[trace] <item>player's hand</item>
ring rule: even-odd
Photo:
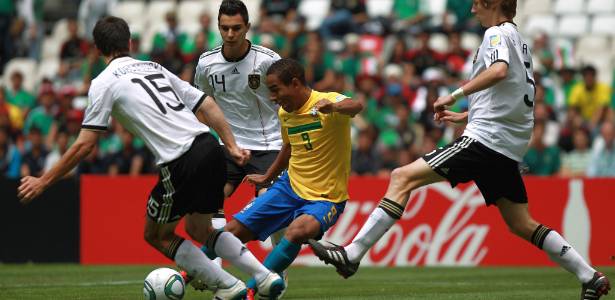
[[[26,176],[21,179],[21,183],[18,189],[18,197],[21,203],[25,205],[31,202],[35,198],[39,196],[46,188],[43,182],[40,178],[30,176]]]
[[[450,106],[455,103],[455,99],[450,95],[445,95],[447,96],[442,96],[437,99],[434,103],[434,112],[437,113],[441,112],[447,109],[448,106]]]
[[[468,116],[467,112],[458,113],[449,110],[445,110],[434,114],[434,120],[438,122],[446,121],[456,123],[462,123],[467,122],[467,116]]]
[[[321,99],[314,105],[314,109],[319,112],[326,114],[327,114],[331,113],[335,111],[334,103],[325,99]]]
[[[236,147],[234,148],[229,148],[228,150],[230,155],[237,164],[241,166],[245,165],[249,160],[251,156],[250,150],[244,149],[238,148],[240,147]]]
[[[251,184],[256,185],[262,185],[271,181],[271,179],[267,176],[263,174],[248,174],[244,179],[244,181],[246,181]]]

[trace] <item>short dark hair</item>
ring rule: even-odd
[[[249,22],[249,17],[247,8],[243,2],[239,0],[224,0],[219,7],[218,20],[219,23],[221,15],[225,15],[232,16],[240,14],[246,26]]]
[[[581,72],[582,75],[590,74],[595,76],[597,73],[597,72],[596,68],[592,65],[586,65],[582,67]]]
[[[127,24],[123,19],[111,16],[107,16],[97,21],[97,22],[93,30],[93,36],[96,47],[100,50],[103,55],[108,56],[114,54],[129,53],[130,30]]]
[[[267,75],[275,74],[280,80],[284,85],[290,85],[293,78],[297,78],[303,85],[306,85],[305,74],[303,66],[297,61],[292,59],[287,58],[283,58],[275,62],[269,67],[267,71]]]

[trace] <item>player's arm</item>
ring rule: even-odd
[[[249,150],[242,149],[238,147],[229,125],[226,121],[223,113],[212,97],[206,96],[205,100],[203,100],[198,109],[198,113],[201,114],[204,123],[214,129],[231,155],[239,165],[244,165],[250,158]]]
[[[18,196],[22,204],[27,204],[42,193],[46,189],[69,172],[94,149],[99,135],[98,131],[82,129],[77,139],[69,149],[64,153],[59,161],[47,172],[43,174],[40,178],[29,176],[22,178],[20,186],[18,188]]]
[[[265,174],[250,174],[246,176],[244,180],[256,185],[270,182],[274,179],[284,170],[288,167],[289,162],[291,154],[291,145],[288,143],[284,143],[281,149],[276,158],[272,164],[268,169]]]
[[[342,100],[337,102],[332,102],[326,99],[322,99],[313,106],[320,112],[326,114],[335,112],[353,117],[357,114],[363,110],[363,105],[358,101],[354,101],[350,98],[346,98]]]

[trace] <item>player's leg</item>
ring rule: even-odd
[[[454,186],[460,182],[468,182],[471,178],[471,174],[467,171],[472,169],[477,160],[474,156],[476,152],[476,140],[463,136],[447,146],[436,149],[410,164],[393,170],[386,193],[378,206],[371,214],[351,243],[344,247],[336,245],[328,246],[312,241],[310,245],[318,257],[326,263],[333,264],[340,275],[346,278],[353,275],[357,271],[359,263],[367,252],[393,225],[402,215],[409,198],[410,193],[417,188],[436,182],[447,180]]]
[[[155,219],[147,215],[144,233],[145,240],[152,246],[167,257],[175,261],[179,267],[187,271],[190,276],[206,284],[208,288],[215,290],[220,289],[226,289],[237,285],[239,280],[221,268],[210,260],[190,241],[182,238],[174,233],[178,221],[164,224],[156,223]]]
[[[504,220],[512,233],[530,242],[540,249],[546,252],[550,259],[566,270],[576,275],[579,281],[583,284],[581,299],[597,299],[601,296],[607,294],[610,288],[610,284],[605,275],[597,271],[588,264],[578,252],[557,232],[535,221],[529,214],[527,203],[517,203],[503,198],[495,202]]]

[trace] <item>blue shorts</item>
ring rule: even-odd
[[[256,198],[241,211],[233,216],[235,219],[247,227],[259,240],[264,241],[272,234],[283,228],[287,227],[292,221],[301,215],[305,214],[313,216],[320,223],[321,235],[325,233],[329,228],[335,224],[339,216],[343,211],[345,207],[346,201],[339,203],[335,203],[327,201],[307,200],[300,198],[292,189],[289,179],[288,173],[285,172],[264,194]]]

